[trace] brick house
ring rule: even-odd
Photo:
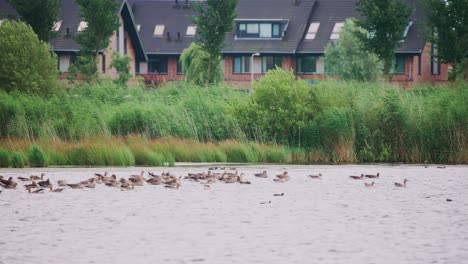
[[[224,48],[222,65],[225,82],[242,87],[250,87],[252,70],[256,79],[262,78],[267,71],[277,66],[287,70],[292,70],[299,78],[311,80],[322,79],[327,76],[323,58],[325,48],[327,44],[337,39],[345,20],[351,17],[359,18],[359,14],[355,9],[357,0],[240,0],[234,30],[227,34]],[[119,13],[122,25],[112,38],[110,47],[100,54],[101,72],[114,77],[115,72],[109,69],[111,51],[115,50],[132,57],[132,74],[143,76],[148,83],[160,83],[184,78],[179,58],[183,50],[191,44],[195,37],[196,29],[190,18],[193,12],[188,6],[189,1],[179,0],[119,0],[121,7]],[[448,80],[448,65],[439,64],[433,56],[434,48],[422,38],[424,13],[415,0],[406,0],[407,4],[415,9],[405,30],[406,37],[395,53],[396,61],[395,74],[392,81],[408,87],[417,82],[440,82]],[[62,0],[62,7],[60,11],[58,30],[59,36],[50,42],[59,57],[59,70],[65,74],[69,65],[73,62],[79,47],[73,39],[84,25],[79,16],[79,8],[74,0]],[[0,0],[0,20],[3,13],[14,13],[4,0]]]

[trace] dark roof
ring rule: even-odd
[[[190,17],[195,13],[193,11],[185,6],[185,1],[179,0],[179,6],[175,7],[175,0],[167,1],[140,1],[132,0],[130,1],[135,19],[136,25],[141,25],[140,32],[140,36],[146,49],[147,54],[179,54],[193,42],[194,37],[190,36],[186,36],[187,27],[194,24],[193,23]],[[165,25],[163,36],[157,37],[153,36],[156,25]],[[177,39],[177,33],[180,32],[180,39]],[[168,31],[170,35],[170,39],[167,39],[167,35]]]
[[[228,34],[225,42],[225,46],[222,53],[251,53],[255,52],[270,53],[295,53],[301,41],[309,17],[314,7],[316,0],[299,0],[299,5],[294,5],[292,0],[243,0],[239,1],[238,14],[238,20],[244,19],[253,20],[275,20],[280,19],[289,21],[285,36],[281,39],[275,40],[245,40],[235,39],[236,29],[232,32]]]
[[[330,41],[330,36],[336,22],[343,22],[348,18],[353,17],[359,19],[360,17],[359,12],[356,11],[356,0],[318,0],[312,12],[311,18],[307,23],[307,30],[310,22],[321,22],[315,40],[303,40],[298,50],[298,53],[312,53],[323,54],[326,46]],[[413,23],[408,32],[407,38],[405,40],[397,50],[396,53],[420,53],[424,47],[426,41],[421,36],[424,29],[423,23],[424,15],[422,8],[418,7],[415,0],[406,0],[407,4],[415,9],[415,13],[409,18]]]
[[[17,17],[18,15],[14,8],[8,3],[7,4],[6,0],[0,0],[0,19],[10,18],[13,17]]]

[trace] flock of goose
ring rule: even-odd
[[[43,193],[47,190],[54,192],[62,192],[65,188],[72,189],[95,188],[97,184],[101,184],[126,191],[132,190],[137,186],[142,186],[146,184],[153,185],[162,185],[167,188],[178,189],[181,185],[182,179],[203,184],[205,189],[209,189],[211,185],[217,182],[247,184],[252,184],[246,178],[244,173],[239,174],[237,170],[234,172],[228,172],[223,168],[216,167],[208,169],[208,172],[196,173],[188,173],[187,175],[178,177],[168,172],[163,172],[159,175],[151,172],[147,172],[147,178],[145,178],[145,170],[138,175],[131,175],[127,178],[119,178],[114,174],[108,176],[108,172],[102,173],[95,173],[93,177],[87,180],[74,183],[69,183],[64,180],[57,180],[58,187],[54,188],[50,179],[44,179],[45,175],[43,172],[40,176],[32,175],[28,177],[17,177],[17,180],[28,184],[23,185],[29,193]],[[10,176],[7,180],[0,174],[0,187],[7,189],[16,189],[18,185]],[[375,179],[379,179],[380,175],[378,174],[372,174],[350,175],[349,178],[353,180]],[[290,180],[287,170],[282,173],[274,176],[273,182],[283,183]],[[253,174],[253,176],[260,178],[270,178],[266,170],[262,172]],[[405,188],[408,180],[404,179],[403,183],[398,182],[394,182],[395,187]],[[310,179],[319,180],[322,178],[322,173],[315,175],[307,175]],[[369,182],[364,182],[364,187],[374,187],[375,181]],[[225,171],[220,173],[220,169]]]

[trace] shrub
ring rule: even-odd
[[[52,94],[57,87],[57,60],[48,44],[41,41],[31,28],[31,27],[22,22],[11,21],[5,21],[0,28],[0,65],[4,65],[0,69],[0,79],[1,81],[0,88],[9,92],[17,90],[25,92],[46,95]]]
[[[28,157],[29,163],[31,167],[46,167],[47,165],[47,157],[45,153],[39,146],[35,145],[31,145],[28,149],[27,154],[28,152]]]
[[[4,148],[0,148],[0,167],[9,167],[10,165],[10,156],[9,152],[5,149]]]
[[[25,166],[25,160],[23,156],[20,152],[13,152],[11,156],[11,166],[15,168],[24,168]]]
[[[131,57],[130,57],[126,55],[121,55],[117,52],[113,52],[112,55],[112,61],[110,65],[110,67],[114,67],[119,75],[119,77],[113,81],[115,82],[115,83],[120,86],[126,86],[132,75],[130,72],[130,67]]]

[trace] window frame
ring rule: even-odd
[[[280,68],[282,68],[282,60],[283,56],[279,55],[267,55],[265,56],[261,56],[261,73],[264,74],[271,70],[275,69],[277,65]],[[267,58],[272,58],[273,60],[273,68],[267,69],[266,64],[268,63],[264,62]]]
[[[158,56],[154,57],[148,58],[147,71],[149,74],[153,74],[166,75],[168,74],[169,67],[168,62],[169,62],[168,57],[169,56]],[[155,63],[158,62],[156,65],[165,65],[165,71],[161,71],[156,69],[155,67]]]
[[[275,21],[270,22],[270,21],[240,21],[236,23],[236,38],[241,39],[280,39],[281,37],[282,23]],[[270,31],[267,37],[262,37],[261,34],[262,34],[261,25],[270,25]],[[248,33],[249,26],[252,27],[252,26],[257,28],[257,33]]]
[[[233,59],[232,74],[238,74],[236,75],[247,74],[251,74],[252,67],[251,63],[250,56],[241,55],[239,56],[233,56]],[[240,71],[238,72],[236,72],[236,59],[240,60]],[[248,65],[248,71],[246,71],[245,66]]]
[[[311,74],[317,74],[317,61],[319,57],[320,56],[312,55],[302,55],[296,57],[296,74],[302,74],[306,75]],[[314,62],[314,66],[313,67],[314,71],[305,71],[303,70],[304,68],[303,60],[307,58],[313,58]]]

